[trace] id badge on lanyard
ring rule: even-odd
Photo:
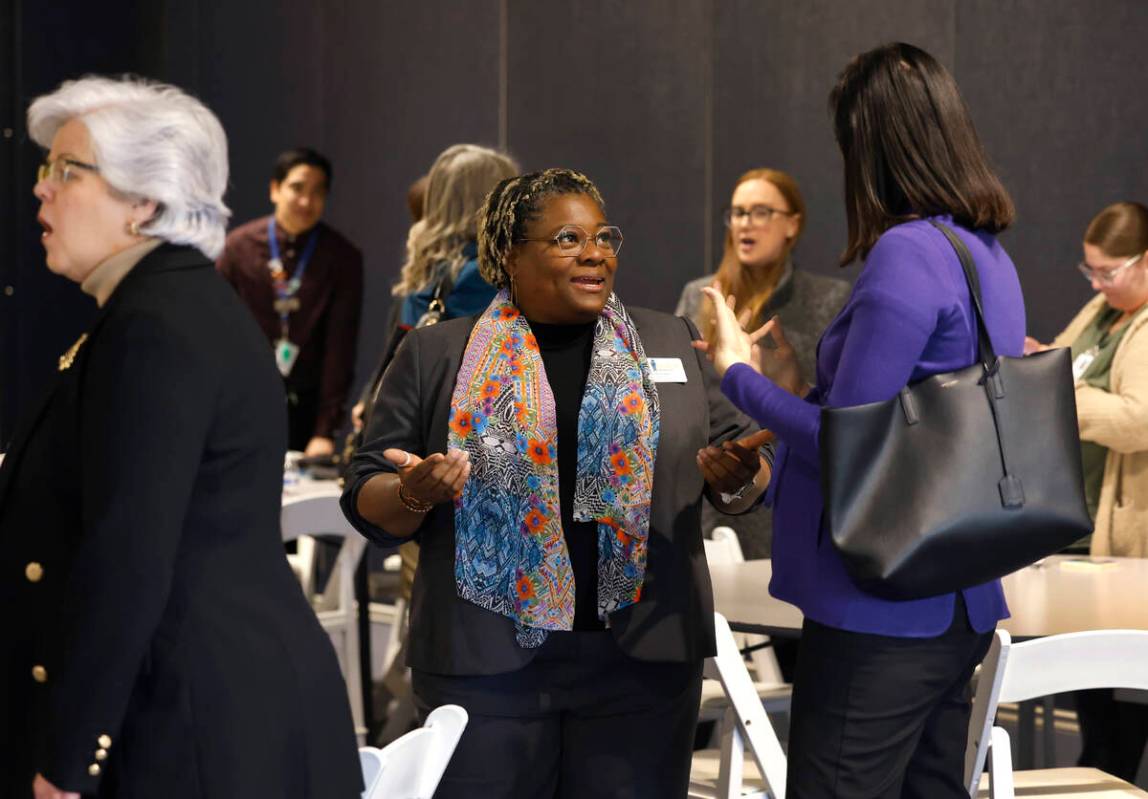
[[[276,233],[275,219],[272,215],[268,224],[269,245],[271,257],[268,263],[275,297],[273,305],[280,318],[280,336],[274,346],[275,358],[277,367],[284,378],[289,376],[298,358],[300,347],[289,339],[289,318],[291,313],[299,309],[300,302],[297,296],[308,264],[315,251],[318,237],[318,229],[312,230],[299,261],[294,275],[288,279],[280,254]]]
[[[299,352],[299,347],[286,338],[280,338],[275,345],[275,356],[276,364],[281,374],[284,378],[288,377],[296,362]]]

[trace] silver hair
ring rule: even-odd
[[[192,245],[213,260],[222,251],[230,212],[222,200],[228,181],[227,139],[219,120],[204,104],[174,86],[128,76],[119,79],[91,76],[63,83],[55,92],[37,98],[28,109],[28,129],[33,139],[47,150],[60,127],[75,118],[87,127],[99,172],[114,192],[129,200],[152,200],[158,205],[155,215],[139,228],[142,233],[174,243]]]

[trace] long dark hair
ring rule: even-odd
[[[848,243],[840,259],[843,266],[866,256],[884,231],[899,223],[931,215],[951,214],[955,222],[969,228],[998,233],[1011,224],[1015,213],[1012,200],[990,166],[967,109],[950,73],[927,52],[906,43],[892,43],[858,55],[843,69],[829,98],[837,142],[844,159]]]

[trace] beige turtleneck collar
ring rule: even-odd
[[[95,298],[99,306],[103,307],[119,284],[139,261],[164,242],[161,238],[148,238],[115,254],[98,264],[82,283],[81,288],[83,292]]]

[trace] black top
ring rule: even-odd
[[[575,630],[603,630],[604,626],[597,614],[598,572],[598,526],[596,522],[574,522],[573,509],[577,470],[578,419],[590,364],[595,323],[576,325],[560,325],[529,322],[538,343],[545,370],[555,401],[561,524],[569,553],[575,582]]]

